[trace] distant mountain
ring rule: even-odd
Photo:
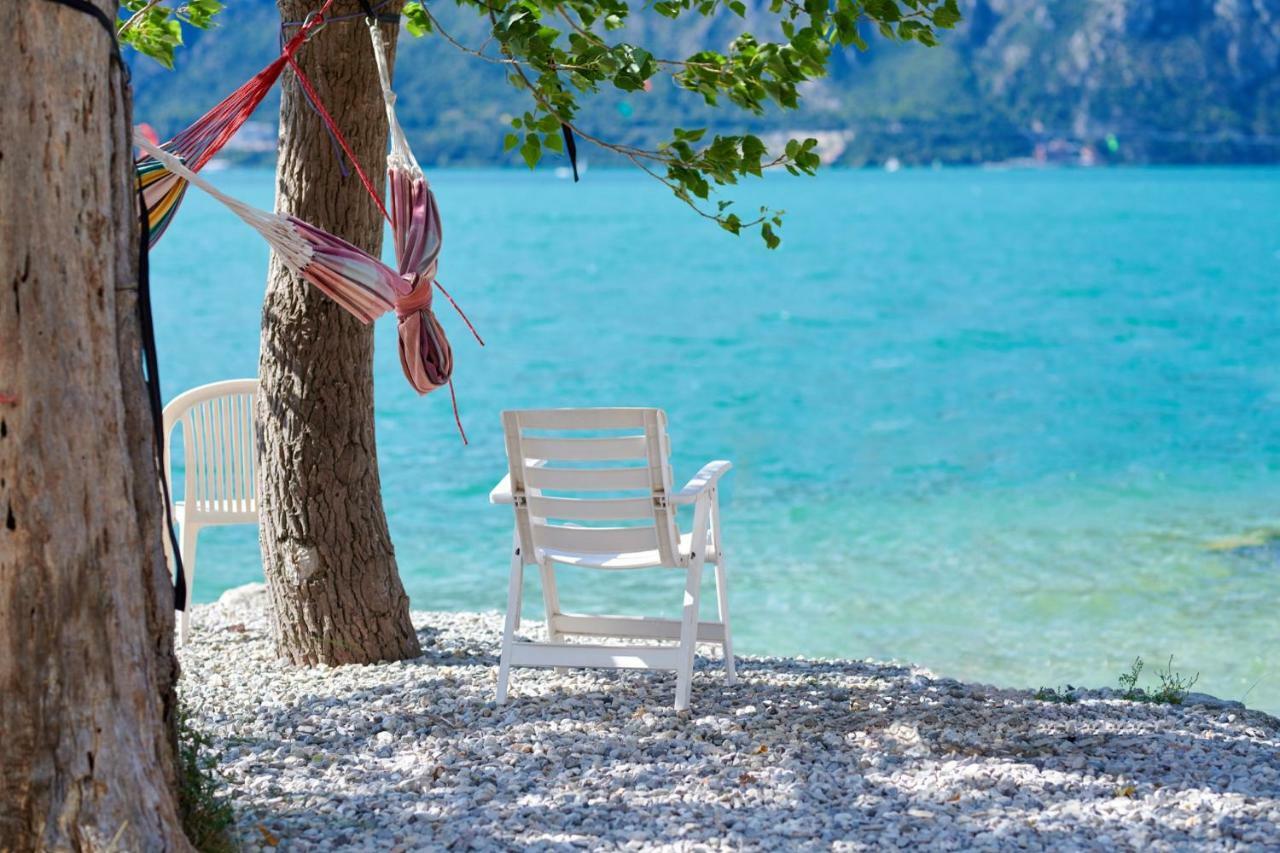
[[[851,165],[889,161],[965,163],[1017,159],[1141,162],[1280,162],[1280,0],[968,0],[965,21],[935,49],[873,40],[868,52],[837,57],[829,77],[808,87],[801,111],[756,117],[729,109],[709,111],[699,98],[662,81],[647,93],[607,93],[591,101],[581,123],[595,133],[620,141],[654,143],[675,125],[706,124],[721,130],[749,129],[768,138],[786,134],[819,136],[826,159]],[[436,36],[416,39],[402,33],[395,77],[401,114],[419,158],[434,165],[512,162],[500,151],[506,116],[527,109],[526,98],[506,84],[500,67],[466,55]],[[272,0],[240,0],[229,4],[216,31],[193,34],[171,73],[145,58],[133,57],[136,115],[166,133],[190,121],[273,58],[278,49],[279,20]],[[764,0],[753,0],[745,21],[733,17],[675,23],[641,12],[618,37],[652,48],[659,55],[682,56],[703,48],[721,48],[743,28],[765,38],[774,29]],[[483,43],[487,23],[466,10],[440,2],[432,11],[462,43]],[[255,119],[274,123],[279,102],[272,97]],[[599,162],[604,156],[587,150],[587,158]]]

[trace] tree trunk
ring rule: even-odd
[[[129,105],[121,68],[110,60],[107,33],[90,15],[51,3],[0,3],[0,29],[11,36],[6,83],[0,90],[0,241],[3,289],[0,305],[0,837],[0,850],[70,849],[189,850],[180,827],[175,796],[175,713],[172,591],[160,541],[161,502],[155,479],[155,446],[140,369],[136,258],[138,233],[129,132]],[[114,18],[116,5],[108,0],[101,7]]]
[[[403,659],[420,655],[382,506],[373,421],[372,331],[272,257],[263,312],[258,405],[261,544],[278,651],[297,664],[347,664]],[[281,131],[276,208],[344,238],[376,256],[380,253],[384,225],[379,211],[354,172],[344,178],[333,142],[291,71],[282,76]],[[385,180],[387,129],[369,33],[362,17],[326,24],[299,53],[299,62],[380,194]],[[277,0],[283,21],[301,21],[315,6],[314,0]],[[339,0],[330,16],[350,15],[360,9],[355,0]],[[396,27],[383,25],[384,37],[394,47]],[[398,13],[398,1],[380,11]]]

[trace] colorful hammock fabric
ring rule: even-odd
[[[191,182],[213,195],[265,238],[285,265],[367,324],[387,311],[396,311],[401,365],[407,380],[422,395],[447,384],[452,388],[453,355],[448,339],[432,308],[434,287],[441,290],[482,346],[484,342],[436,277],[443,232],[436,200],[396,117],[388,63],[378,17],[366,10],[391,138],[387,169],[390,210],[377,193],[333,119],[297,62],[294,54],[326,20],[325,16],[334,0],[328,0],[300,24],[298,32],[282,47],[280,56],[192,125],[161,146],[135,134],[138,146],[147,154],[136,161],[137,180],[147,211],[150,246],[166,231]],[[354,167],[363,184],[392,227],[399,274],[351,244],[292,216],[267,213],[223,194],[194,174],[220,150],[259,106],[286,66],[293,69],[310,103]],[[465,440],[455,398],[453,402],[455,418]]]
[[[294,65],[293,56],[314,30],[324,23],[324,15],[334,1],[328,0],[319,10],[299,27],[298,31],[283,47],[280,56],[232,93],[189,127],[181,131],[163,145],[163,149],[179,158],[193,172],[198,172],[226,143],[250,117],[277,81],[285,67]],[[188,182],[175,174],[154,157],[144,157],[137,160],[134,167],[147,209],[149,229],[149,245],[154,246],[169,225],[185,194]]]
[[[376,21],[368,22],[391,139],[391,148],[387,161],[387,179],[389,194],[389,215],[399,273],[408,286],[408,291],[396,304],[400,357],[404,375],[420,394],[425,394],[450,382],[453,366],[452,350],[445,334],[432,309],[433,288],[441,285],[436,281],[438,258],[442,244],[442,227],[437,203],[423,172],[412,152],[394,109],[396,97],[391,86],[385,43]]]
[[[264,237],[286,267],[315,286],[365,324],[395,308],[397,301],[408,294],[408,283],[392,269],[350,243],[294,217],[264,211],[225,195],[185,166],[173,155],[135,133],[135,143],[175,176],[200,188],[221,202]]]

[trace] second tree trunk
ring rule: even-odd
[[[279,652],[298,664],[347,664],[403,659],[420,655],[382,506],[373,421],[372,331],[272,257],[263,312],[258,407],[261,546]],[[342,175],[341,156],[291,71],[282,76],[281,132],[276,211],[289,213],[345,239],[376,256],[380,255],[384,220],[348,163],[349,175]],[[326,24],[298,53],[299,62],[379,193],[383,193],[387,131],[369,33],[362,18]],[[278,0],[283,21],[301,21],[314,6],[313,0]],[[331,18],[359,11],[355,2],[335,2]],[[383,24],[384,39],[394,47],[396,27]],[[398,1],[379,11],[398,13]]]

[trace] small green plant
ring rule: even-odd
[[[1145,663],[1139,655],[1130,666],[1130,670],[1119,677],[1119,685],[1123,693],[1122,698],[1129,701],[1139,701],[1144,697],[1144,693],[1137,685]]]
[[[1059,704],[1073,704],[1077,702],[1076,688],[1069,684],[1057,688],[1041,687],[1032,695],[1035,700]]]
[[[234,814],[229,801],[218,794],[223,783],[216,772],[216,757],[211,752],[212,740],[194,725],[186,709],[180,707],[178,715],[178,795],[180,816],[184,832],[194,848],[202,853],[234,853],[237,849],[233,834]]]
[[[1172,669],[1173,656],[1171,655],[1165,670],[1156,670],[1160,684],[1159,688],[1150,693],[1139,687],[1138,682],[1145,665],[1142,657],[1136,657],[1128,672],[1119,676],[1119,683],[1124,700],[1177,705],[1182,704],[1192,688],[1198,681],[1199,672],[1189,678]]]
[[[1171,655],[1165,670],[1156,670],[1161,686],[1149,697],[1152,702],[1181,705],[1199,678],[1199,672],[1189,678],[1184,677],[1181,673],[1175,672],[1172,667],[1173,656]]]

